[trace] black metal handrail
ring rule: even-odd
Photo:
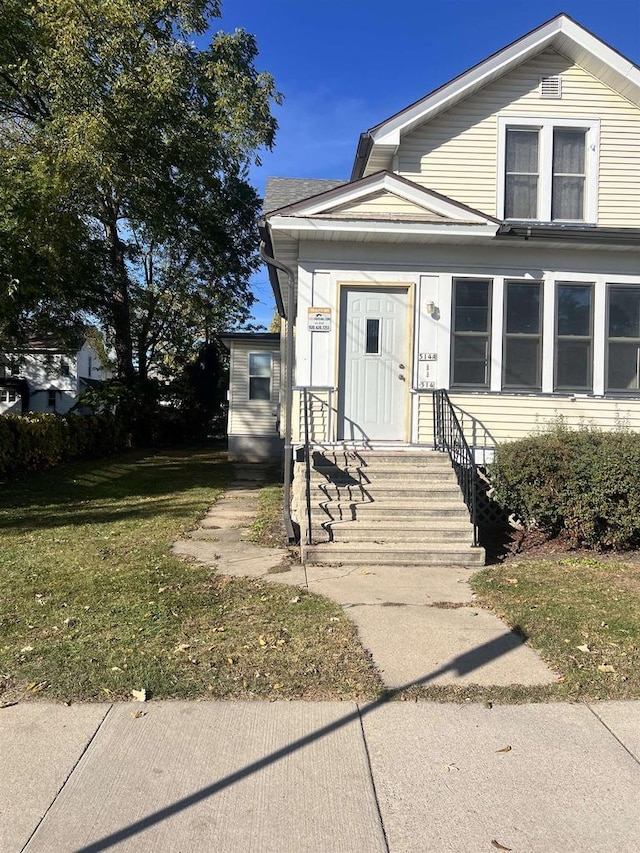
[[[470,519],[473,526],[473,547],[478,546],[477,501],[477,468],[473,454],[466,440],[458,418],[448,395],[444,389],[439,389],[433,392],[433,410],[434,450],[441,450],[447,452],[450,458],[454,469],[466,504],[470,514]]]

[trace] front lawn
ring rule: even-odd
[[[480,603],[492,609],[513,627],[518,626],[528,638],[529,643],[562,675],[556,689],[547,691],[550,698],[640,698],[640,566],[633,563],[567,555],[554,561],[543,559],[513,560],[484,570],[473,577],[472,582]]]
[[[131,690],[146,690],[148,697],[213,698],[328,698],[373,697],[380,688],[379,678],[358,641],[354,628],[337,605],[300,590],[253,580],[225,578],[205,567],[170,556],[170,543],[195,524],[233,476],[225,454],[200,450],[131,455],[99,462],[75,464],[1,485],[0,509],[0,704],[33,695],[66,701],[82,699],[103,700],[131,698]]]

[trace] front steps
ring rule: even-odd
[[[308,565],[458,565],[478,567],[484,564],[484,549],[472,546],[473,531],[454,471],[446,454],[432,451],[328,450],[313,451],[311,483],[312,545],[302,544],[302,560]]]

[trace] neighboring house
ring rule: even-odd
[[[24,348],[0,355],[0,413],[48,412],[62,414],[68,412],[83,391],[110,376],[110,371],[102,362],[98,354],[88,341],[84,341],[75,354],[69,354],[69,349],[53,338],[32,339]]]
[[[250,462],[271,461],[280,464],[283,442],[279,434],[280,388],[280,335],[271,333],[229,333],[220,338],[230,354],[229,383],[228,447],[230,460]]]
[[[268,268],[280,313],[296,331],[285,338],[296,366],[291,387],[283,389],[283,400],[293,393],[289,439],[283,416],[286,446],[304,441],[302,388],[308,388],[310,440],[325,446],[429,447],[434,437],[434,391],[446,390],[479,462],[485,459],[495,443],[519,438],[561,417],[569,424],[587,423],[609,428],[622,424],[640,430],[640,69],[566,15],[559,15],[359,137],[351,179],[344,183],[274,178],[268,183],[261,232],[264,253],[277,261]]]

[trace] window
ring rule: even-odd
[[[452,372],[452,385],[482,387],[486,388],[489,384],[489,371],[491,280],[455,279],[454,286]]]
[[[9,389],[4,389],[0,388],[0,403],[13,403],[17,401],[17,391]]]
[[[70,377],[70,366],[69,362],[66,358],[62,357],[60,359],[60,375],[63,377]]]
[[[503,351],[503,387],[536,390],[541,390],[542,286],[540,282],[511,282],[505,284],[506,303],[505,314],[505,327]]]
[[[271,396],[271,353],[249,353],[249,400],[270,400]]]
[[[550,119],[500,119],[501,193],[504,219],[549,222],[596,222],[595,204],[596,198],[598,122],[594,121],[569,120],[557,123]]]
[[[609,287],[608,325],[608,358],[607,389],[623,391],[640,389],[640,288],[617,286]]]
[[[380,354],[380,327],[381,321],[377,318],[366,320],[366,335],[365,354]]]
[[[556,301],[556,315],[555,386],[556,390],[592,390],[593,336],[593,287],[589,284],[559,282],[557,286]]]
[[[55,389],[49,389],[48,392],[48,398],[47,407],[55,409],[56,405],[56,399],[57,393]]]

